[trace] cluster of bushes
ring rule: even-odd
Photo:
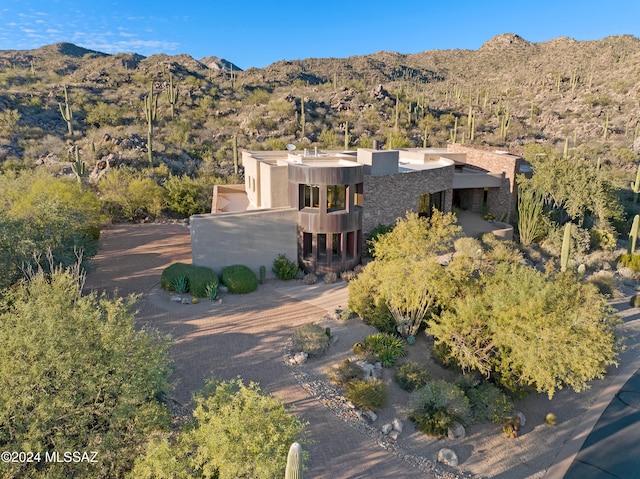
[[[189,293],[196,297],[208,297],[214,300],[217,295],[219,284],[219,280],[216,274],[210,268],[182,263],[175,263],[164,269],[161,276],[161,285],[163,289],[181,294]]]
[[[299,269],[298,264],[296,261],[289,260],[284,254],[281,254],[274,260],[272,270],[278,279],[285,280],[290,280],[295,278],[298,273]]]
[[[394,365],[398,358],[403,357],[407,355],[407,350],[404,344],[404,340],[394,335],[386,333],[377,333],[366,337],[363,341],[355,344],[353,348],[354,352],[357,356],[368,360],[379,361],[383,367],[390,367]]]
[[[254,291],[258,286],[258,279],[253,271],[245,265],[233,265],[224,268],[222,271],[221,276],[222,283],[228,288],[230,293],[242,294]]]
[[[467,426],[472,422],[492,422],[496,424],[501,424],[508,418],[512,417],[514,412],[513,403],[501,390],[494,385],[486,381],[482,381],[463,376],[455,384],[444,381],[428,381],[422,386],[412,392],[409,399],[410,419],[420,431],[430,436],[443,437],[447,436],[449,428],[456,422]]]

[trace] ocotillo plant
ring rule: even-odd
[[[175,106],[176,106],[179,94],[179,88],[173,84],[173,76],[170,72],[169,79],[169,84],[166,91],[165,91],[168,103],[170,104],[171,118],[173,121],[175,113]]]
[[[628,252],[631,256],[635,253],[635,249],[637,241],[639,226],[640,228],[640,215],[635,215],[629,235],[629,239]]]
[[[571,243],[571,223],[569,222],[565,224],[561,253],[561,271],[566,271],[568,265],[569,259],[569,255]]]
[[[75,161],[71,163],[71,168],[77,179],[78,183],[81,183],[83,174],[85,173],[85,163],[79,159],[79,151],[77,145],[74,147],[75,153]]]
[[[63,86],[64,92],[64,109],[60,102],[58,103],[60,112],[63,119],[67,124],[68,132],[70,136],[73,136],[73,128],[72,123],[73,117],[73,113],[69,103],[68,96],[67,86],[65,85]]]
[[[148,151],[148,158],[150,166],[153,166],[153,155],[152,151],[153,145],[153,125],[156,119],[157,109],[157,104],[158,102],[157,95],[154,99],[153,90],[153,82],[151,82],[150,93],[144,100],[144,107],[145,117],[147,121],[148,127],[148,143],[147,147]]]
[[[291,446],[288,454],[286,467],[285,472],[285,479],[303,479],[303,459],[302,448],[300,444],[295,441]]]

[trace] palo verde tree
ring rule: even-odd
[[[173,435],[166,434],[158,435],[149,445],[145,454],[137,463],[130,476],[139,479],[151,479],[168,477],[184,479],[199,478],[241,478],[272,479],[284,476],[288,452],[292,442],[299,441],[306,424],[287,410],[281,401],[263,392],[256,383],[244,384],[240,378],[224,382],[210,381],[202,394],[196,397],[196,405],[191,423]]]
[[[31,270],[27,278],[2,294],[0,301],[0,402],[0,448],[4,451],[25,451],[42,454],[40,462],[0,463],[0,476],[10,478],[46,477],[51,479],[72,477],[123,478],[144,449],[148,433],[168,426],[168,410],[159,400],[162,391],[166,390],[169,371],[166,341],[151,331],[135,329],[132,309],[135,298],[109,298],[95,294],[82,295],[83,276],[77,266],[67,269],[49,266],[47,274],[41,269]],[[96,452],[95,462],[54,462],[45,460],[45,454],[64,451]]]
[[[550,276],[520,264],[501,263],[489,274],[481,275],[479,287],[473,289],[471,294],[459,294],[440,315],[429,320],[427,331],[458,365],[465,370],[476,370],[511,390],[522,391],[529,388],[547,393],[550,399],[558,389],[569,387],[578,392],[587,388],[590,380],[603,377],[608,366],[616,364],[620,346],[613,330],[618,322],[610,307],[594,285],[581,282],[570,272]]]

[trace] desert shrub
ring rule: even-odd
[[[228,289],[230,293],[241,294],[251,292],[257,289],[258,285],[258,280],[254,272],[244,265],[234,265],[223,268],[221,276],[222,282]]]
[[[493,262],[500,263],[504,262],[511,263],[519,263],[523,261],[523,256],[513,241],[503,240],[499,239],[491,233],[485,233],[482,237],[482,242],[485,247],[485,251],[483,255],[483,259]]]
[[[588,252],[591,245],[591,240],[589,231],[572,224],[571,229],[571,234],[570,257],[583,256]],[[546,251],[555,256],[560,257],[564,233],[564,226],[553,224],[549,229],[548,237],[540,244]]]
[[[337,274],[334,272],[329,272],[325,274],[323,280],[325,284],[332,284],[336,282],[337,280]]]
[[[318,355],[325,352],[329,344],[330,336],[324,328],[314,323],[307,323],[295,329],[292,336],[292,345],[291,350],[294,352],[305,352],[310,355]]]
[[[468,424],[471,417],[471,406],[469,400],[461,389],[455,385],[444,381],[433,381],[412,392],[409,399],[409,407],[411,411],[409,418],[415,425],[417,429],[430,436],[443,437],[447,435],[449,427],[455,422],[463,424]]]
[[[611,232],[606,230],[598,229],[593,229],[589,231],[590,239],[590,245],[592,249],[601,249],[610,251],[615,249],[617,245],[616,236]]]
[[[120,107],[113,103],[108,104],[104,102],[98,102],[94,105],[87,105],[86,120],[85,118],[86,123],[97,127],[112,126],[118,126],[124,123],[125,119],[126,111],[124,108]]]
[[[165,203],[168,209],[181,215],[188,216],[210,212],[211,208],[211,186],[197,179],[193,179],[186,175],[180,176],[175,176],[171,175],[163,184]]]
[[[364,323],[376,327],[380,332],[392,334],[396,332],[396,321],[386,305],[384,298],[377,294],[377,290],[380,284],[378,277],[378,265],[376,261],[368,265],[359,273],[357,278],[349,282],[349,292],[348,307],[361,317]]]
[[[341,311],[340,314],[340,318],[345,321],[350,319],[354,314],[355,313],[351,310],[347,308],[347,309]]]
[[[164,269],[161,275],[161,287],[166,290],[171,291],[175,291],[175,285],[178,278],[183,277],[188,278],[191,268],[190,264],[181,263],[177,262]]]
[[[190,293],[194,296],[201,297],[208,297],[207,288],[210,285],[218,286],[219,282],[218,278],[215,272],[209,268],[202,266],[191,266],[188,276],[190,289]]]
[[[283,254],[281,254],[274,260],[272,270],[278,279],[285,280],[290,280],[294,278],[298,272],[298,263],[295,261],[291,261]]]
[[[164,195],[162,188],[152,178],[146,177],[132,169],[112,169],[106,176],[99,181],[97,186],[108,212],[116,216],[121,216],[126,219],[134,219],[136,215],[136,210],[140,209],[154,216],[158,216],[161,212],[163,207]]]
[[[364,379],[364,371],[359,365],[347,359],[346,359],[338,365],[332,367],[329,372],[329,378],[341,387],[345,387],[348,382],[355,380],[360,380]]]
[[[308,285],[315,284],[317,283],[317,277],[316,275],[312,273],[308,273],[303,276],[303,282]]]
[[[389,367],[393,366],[398,358],[406,356],[407,351],[404,345],[404,341],[400,338],[391,334],[385,333],[378,333],[366,337],[362,343],[362,347],[359,354],[366,356],[371,355],[385,367]]]
[[[411,361],[409,361],[399,366],[394,376],[394,379],[399,386],[403,389],[410,392],[414,390],[422,387],[427,384],[429,377],[427,370],[416,363]]]
[[[635,272],[640,271],[640,254],[632,254],[626,253],[619,257],[618,260],[619,263]]]
[[[347,399],[360,408],[367,410],[378,410],[386,406],[388,400],[386,387],[384,383],[376,378],[368,381],[360,380],[353,380],[346,384],[346,391],[345,395]]]
[[[605,271],[601,271],[589,277],[587,281],[597,287],[600,293],[606,296],[613,296],[616,291],[616,282],[614,276],[612,272]]]
[[[493,384],[485,380],[477,379],[471,376],[462,376],[455,384],[462,390],[470,401],[472,417],[474,421],[483,422],[492,422],[495,424],[501,424],[506,418],[511,417],[514,413],[514,406],[511,400],[497,387]]]
[[[340,273],[340,276],[343,281],[348,282],[356,278],[357,274],[352,270],[348,271],[344,271]]]
[[[640,307],[640,295],[638,294],[634,295],[633,295],[630,300],[630,305],[635,308]]]
[[[471,237],[462,237],[454,240],[454,248],[456,256],[466,256],[470,258],[476,258],[482,254],[483,250],[482,245],[478,239]]]

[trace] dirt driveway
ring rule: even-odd
[[[375,444],[372,440],[331,413],[297,383],[283,360],[283,347],[294,327],[324,317],[326,309],[347,303],[344,285],[322,286],[327,289],[309,298],[279,290],[275,282],[261,286],[257,291],[246,295],[224,295],[222,304],[214,305],[206,299],[196,306],[171,303],[168,294],[159,288],[160,274],[165,267],[176,261],[191,263],[189,228],[183,225],[169,224],[115,225],[102,233],[100,253],[94,259],[95,270],[88,275],[84,290],[117,291],[119,295],[140,294],[138,324],[148,324],[173,337],[172,357],[175,362],[175,399],[184,404],[188,403],[192,394],[200,389],[209,376],[224,380],[241,376],[246,381],[258,381],[262,388],[282,399],[309,423],[310,436],[308,477],[332,479],[363,478],[424,478],[431,477]]]

